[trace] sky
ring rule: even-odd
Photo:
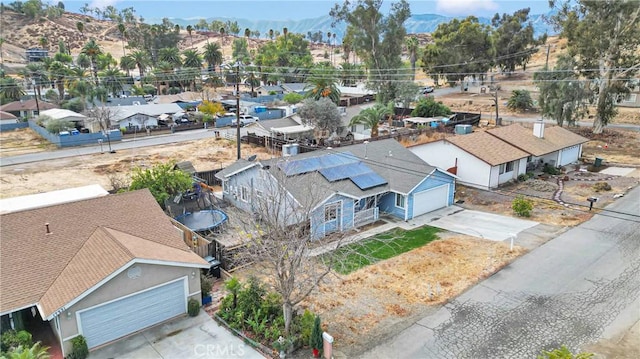
[[[128,0],[94,0],[66,1],[62,0],[67,11],[77,12],[85,3],[89,3],[91,7],[103,8],[111,4],[119,9],[132,7],[136,10],[136,14],[146,19],[157,18],[181,18],[185,19],[218,17],[227,18],[242,18],[252,20],[297,20],[327,15],[335,3],[342,3],[342,1],[328,0],[231,0]],[[549,12],[548,0],[408,0],[412,14],[437,14],[451,16],[465,16],[472,15],[480,17],[490,17],[497,13],[512,13],[520,8],[531,7],[531,14],[537,14]],[[384,1],[382,11],[386,14],[392,1]]]

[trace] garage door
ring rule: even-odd
[[[186,306],[185,283],[183,279],[153,289],[138,293],[80,313],[80,326],[82,333],[86,339],[89,349],[98,346],[182,314],[186,312]]]
[[[413,208],[413,217],[414,217],[448,206],[449,189],[449,185],[447,184],[417,193],[414,195]]]
[[[562,150],[561,159],[561,163],[557,164],[560,166],[563,166],[577,161],[579,157],[579,153],[580,147],[578,144],[577,146],[573,146]]]

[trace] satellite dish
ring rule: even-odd
[[[247,160],[251,162],[252,161],[256,160],[257,156],[258,155],[253,155],[247,158]]]

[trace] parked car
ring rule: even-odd
[[[240,126],[242,127],[247,125],[251,123],[259,122],[259,118],[254,116],[246,115],[241,115],[243,114],[239,115],[240,122]],[[231,126],[235,127],[237,122],[237,117],[232,120]]]
[[[426,94],[434,92],[435,88],[432,86],[425,86],[427,87],[422,87],[420,90],[421,94]]]

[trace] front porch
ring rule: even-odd
[[[36,307],[31,307],[2,316],[2,332],[10,330],[20,331],[24,330],[31,334],[33,343],[40,342],[43,347],[49,347],[48,352],[51,359],[62,359],[64,358],[58,337],[55,335],[54,330],[53,322],[43,320],[39,312]]]

